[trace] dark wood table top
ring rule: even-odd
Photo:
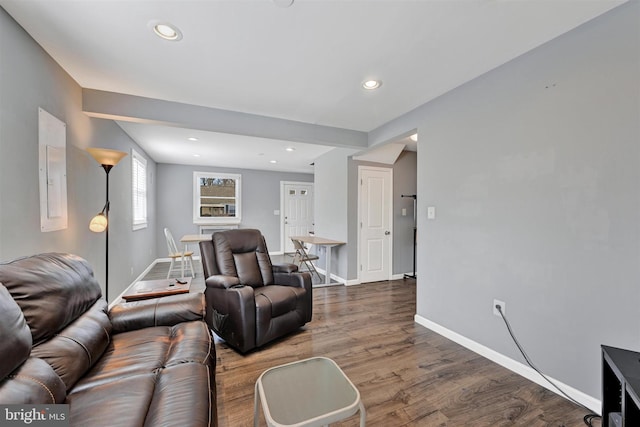
[[[126,301],[130,301],[146,299],[184,293],[189,293],[192,277],[186,277],[184,278],[180,278],[140,281],[136,282],[126,293],[121,296]],[[186,282],[187,283],[177,283],[178,280]]]

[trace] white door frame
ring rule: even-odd
[[[285,241],[285,215],[286,211],[285,200],[285,185],[300,185],[311,186],[313,194],[312,203],[313,210],[312,214],[315,219],[315,189],[314,182],[285,181],[280,181],[280,249],[278,254],[284,254],[286,246]]]
[[[391,233],[389,239],[389,250],[387,262],[388,264],[388,278],[385,280],[391,280],[393,275],[393,168],[366,166],[360,165],[358,168],[358,209],[357,240],[357,272],[358,282],[361,282],[361,254],[362,244],[361,240],[362,218],[363,213],[362,206],[362,170],[388,171],[390,175],[390,184],[391,192],[388,211],[389,219],[389,230]]]

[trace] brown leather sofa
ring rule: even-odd
[[[200,242],[201,257],[206,283],[205,295],[207,306],[206,320],[212,329],[231,346],[243,353],[260,346],[291,332],[311,321],[312,313],[312,294],[311,277],[308,272],[297,272],[298,268],[295,264],[272,265],[264,238],[258,229],[238,229],[214,233],[211,240]]]
[[[202,294],[189,294],[117,305],[109,312],[91,268],[85,260],[74,255],[49,253],[23,258],[0,265],[0,404],[69,404],[71,426],[216,426],[215,349],[209,329],[204,321],[204,298]]]

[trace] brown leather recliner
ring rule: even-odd
[[[295,264],[272,265],[264,238],[259,230],[251,229],[238,229],[214,233],[210,241],[200,242],[201,257],[206,281],[205,297],[207,305],[206,320],[210,327],[231,346],[243,353],[267,343],[299,328],[311,320],[312,314],[312,290],[310,273],[298,272],[298,268]]]

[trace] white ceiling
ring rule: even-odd
[[[625,2],[625,0],[298,0],[286,9],[269,0],[0,0],[0,4],[82,87],[367,132]],[[188,150],[181,150],[191,130],[135,123],[119,123],[156,162],[198,164],[192,154],[214,153],[214,147],[222,147],[217,155],[232,167],[248,167],[250,158],[278,159],[281,164],[252,168],[309,171],[308,163],[331,147],[299,145],[294,153],[281,152],[286,142],[216,134],[200,135],[200,144],[188,144]],[[171,22],[181,30],[183,39],[172,43],[158,38],[149,26],[153,21]],[[361,82],[372,77],[384,81],[380,90],[369,92],[361,89]]]

